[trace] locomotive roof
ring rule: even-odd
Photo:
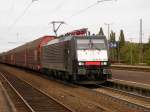
[[[68,37],[65,36],[63,37],[62,37],[49,41],[45,46],[57,43],[67,41],[74,39],[90,39],[88,38],[95,39],[102,39],[106,40],[106,37],[104,36],[66,36]]]

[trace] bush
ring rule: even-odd
[[[150,65],[150,47],[144,54],[144,62],[148,64],[146,65]]]

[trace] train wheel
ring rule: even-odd
[[[70,74],[65,74],[65,80],[68,81],[70,80],[69,75]]]
[[[64,82],[65,80],[65,74],[62,74],[61,78]]]

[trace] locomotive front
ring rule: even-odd
[[[81,81],[83,80],[86,81],[84,80],[92,81],[90,80],[97,81],[105,81],[109,76],[110,78],[110,71],[108,69],[109,64],[108,59],[108,52],[107,41],[105,36],[99,37],[101,36],[88,36],[81,38],[77,38],[76,41],[76,46],[77,64],[77,68],[78,76]]]

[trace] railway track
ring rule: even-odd
[[[113,101],[115,105],[118,105],[118,109],[117,107],[116,112],[119,110],[123,110],[125,112],[150,112],[150,97],[143,96],[135,93],[136,94],[120,90],[113,88],[100,85],[96,85],[100,87],[101,88],[95,89],[93,90],[99,93],[98,97],[99,96],[103,97],[104,100],[105,98],[104,103],[107,99],[108,103],[109,101]],[[61,83],[65,83],[63,81],[55,80]],[[82,85],[78,84],[76,85],[80,86]],[[84,85],[83,87],[87,87],[86,88],[88,87]],[[115,112],[113,109],[112,112]],[[88,89],[87,91],[89,91]],[[69,86],[69,83],[68,84]],[[104,106],[105,108],[105,105]]]
[[[70,109],[58,101],[53,98],[48,96],[41,91],[38,90],[25,82],[21,80],[15,76],[5,71],[1,71],[0,74],[0,79],[2,83],[10,97],[17,111],[18,112],[72,112],[74,111]]]
[[[142,112],[150,112],[150,97],[141,96],[133,93],[131,93],[124,91],[116,89],[109,87],[107,87],[99,85],[98,84],[99,88],[93,89],[94,91],[98,92],[98,93],[103,95],[106,99],[111,100],[115,102],[117,102],[121,104],[125,105],[130,108],[133,109],[134,109],[138,110]]]
[[[105,89],[106,92],[102,92],[83,87],[77,85],[63,84],[64,83],[57,84],[49,83],[49,78],[42,75],[43,76],[42,80],[34,80],[33,83],[30,81],[29,80],[30,84],[37,88],[40,86],[41,90],[47,89],[45,84],[44,85],[41,83],[46,83],[47,85],[47,86],[52,85],[55,87],[50,86],[51,89],[58,88],[60,93],[62,93],[57,96],[56,94],[55,98],[60,99],[60,96],[63,96],[63,98],[61,98],[62,101],[65,96],[68,100],[69,101],[74,101],[77,103],[68,102],[69,106],[72,105],[74,105],[70,107],[72,108],[78,112],[86,112],[84,111],[92,112],[96,112],[96,108],[97,110],[102,110],[97,112],[150,112],[150,108],[148,106],[144,107],[145,104],[149,104],[149,99],[144,99],[137,97],[129,96],[128,92],[126,96],[126,94],[121,95],[120,91],[116,92],[118,91],[107,90]],[[18,71],[19,74],[15,76],[19,77],[19,79],[26,80],[24,81],[28,82],[27,80],[31,78],[32,79],[32,80],[34,79],[33,77],[36,77],[37,73],[36,74],[36,75],[32,77],[29,75],[23,72]],[[14,74],[18,72],[10,69],[6,69],[10,72],[9,76]],[[135,102],[131,102],[129,99],[135,100]],[[85,102],[83,103],[87,105],[85,106],[83,106],[81,102]],[[95,111],[87,111],[91,109],[92,110],[94,109]],[[102,89],[104,88],[100,87],[96,89]],[[81,99],[79,102],[75,99]],[[7,70],[5,69],[4,69],[5,72]],[[139,101],[137,104],[136,101]],[[38,83],[38,85],[35,84]],[[45,80],[47,80],[48,78],[48,81]],[[40,85],[39,84],[40,81]],[[142,102],[146,102],[144,103]],[[79,103],[79,107],[78,105]],[[136,99],[137,98],[139,99]],[[100,108],[102,109],[99,109]]]
[[[0,97],[1,95],[0,100],[0,110],[3,112],[16,112],[16,110],[9,96],[8,95],[8,94],[5,89],[1,83],[0,81]]]

